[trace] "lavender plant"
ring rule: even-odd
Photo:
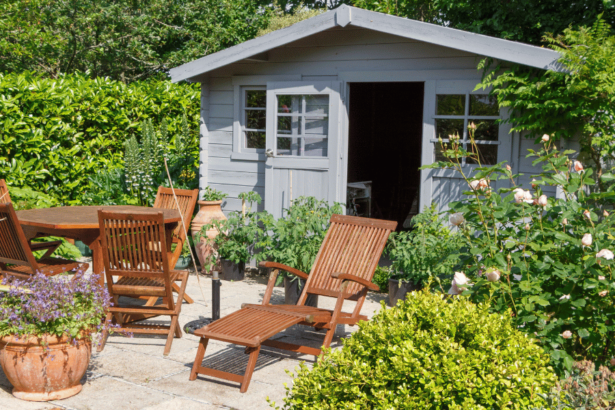
[[[85,338],[102,331],[106,327],[111,325],[104,320],[106,312],[112,303],[106,288],[100,287],[97,274],[86,278],[82,272],[78,272],[75,277],[60,275],[51,278],[39,273],[26,280],[3,280],[3,286],[0,290],[0,337],[11,336],[21,338],[33,336],[40,337],[47,335],[53,335],[59,337],[66,335],[73,340]]]

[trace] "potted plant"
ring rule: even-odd
[[[0,294],[0,364],[8,380],[13,386],[13,395],[20,399],[32,401],[45,401],[63,399],[79,393],[82,388],[80,381],[87,370],[91,354],[92,336],[101,331],[104,326],[110,326],[104,321],[106,311],[111,304],[106,288],[100,288],[96,274],[86,278],[79,271],[74,278],[62,274],[51,278],[39,273],[26,280],[4,281]]]
[[[195,241],[195,248],[197,257],[202,268],[208,265],[207,261],[214,251],[213,247],[206,242],[215,239],[219,232],[212,222],[217,221],[226,220],[226,216],[221,209],[222,200],[227,197],[227,194],[216,190],[208,186],[202,192],[202,198],[198,201],[199,207],[199,211],[193,219],[191,226],[192,235]],[[208,226],[209,228],[202,232],[202,226]],[[208,273],[210,269],[205,269]]]
[[[392,263],[390,271],[389,284],[389,306],[395,306],[400,299],[405,299],[407,293],[416,290],[422,289],[430,279],[437,278],[450,273],[455,261],[448,257],[459,235],[445,226],[444,221],[437,213],[434,204],[430,207],[426,207],[423,212],[413,217],[411,223],[412,230],[392,233],[385,251]]]
[[[190,248],[192,239],[189,237],[184,242],[180,256],[177,261],[175,267],[176,270],[183,270],[187,269],[191,262]]]
[[[313,197],[300,197],[292,202],[289,209],[283,209],[283,217],[276,220],[270,215],[261,219],[264,234],[258,242],[257,247],[260,251],[257,256],[261,260],[269,260],[284,264],[309,274],[323,240],[329,227],[329,220],[334,213],[342,213],[342,208],[340,204],[331,205],[326,201],[317,199]],[[286,304],[296,304],[306,282],[293,275],[282,271],[278,277],[278,283],[284,281]],[[317,295],[311,295],[307,298],[306,305],[311,306],[317,306]]]

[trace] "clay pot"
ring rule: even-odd
[[[225,220],[227,219],[221,209],[222,201],[198,201],[199,206],[199,210],[197,214],[194,218],[191,225],[191,232],[194,238],[200,231],[202,226],[210,223],[215,220]],[[200,265],[203,267],[206,259],[216,250],[212,246],[207,243],[207,239],[214,239],[219,233],[217,229],[210,229],[206,231],[206,237],[201,237],[198,243],[195,240],[195,246]]]
[[[91,340],[87,337],[77,341],[76,345],[72,344],[66,336],[59,338],[55,336],[31,337],[24,339],[16,339],[10,336],[0,338],[0,364],[8,380],[13,386],[13,395],[19,399],[31,401],[46,401],[63,399],[77,394],[82,390],[81,379],[85,374],[88,367],[91,355]],[[42,341],[49,346],[46,348],[41,347]]]

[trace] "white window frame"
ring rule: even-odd
[[[265,148],[260,149],[258,148],[247,148],[247,138],[245,134],[250,131],[256,131],[265,133],[265,144],[266,142],[266,122],[265,124],[265,128],[259,129],[249,129],[246,125],[246,111],[261,111],[265,112],[265,122],[266,120],[266,115],[267,105],[263,108],[247,107],[247,100],[246,95],[248,91],[262,91],[264,94],[265,103],[266,101],[266,86],[241,86],[240,89],[241,100],[240,111],[240,146],[239,148],[240,152],[251,153],[265,153]]]

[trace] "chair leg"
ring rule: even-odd
[[[194,381],[197,377],[199,367],[200,367],[203,360],[208,343],[209,339],[205,338],[201,338],[199,344],[194,364],[193,365],[189,379],[190,381]]]
[[[336,328],[335,325],[330,329],[328,329],[324,339],[323,346],[323,352],[324,350],[324,349],[329,348],[335,333]],[[322,357],[322,352],[321,355]]]
[[[177,338],[182,338],[183,334],[181,328],[181,326],[178,321],[176,327],[175,325],[174,336]]]
[[[107,325],[104,326],[101,338],[102,338],[97,349],[97,352],[102,352],[105,346],[109,333],[109,331]],[[113,317],[111,312],[108,312],[106,316],[105,322],[106,324],[110,322],[112,318]]]
[[[185,303],[192,304],[194,303],[194,300],[188,295],[184,293],[183,300],[187,302]],[[179,293],[180,289],[180,287],[175,283],[172,284],[173,291]]]
[[[249,348],[250,354],[245,374],[244,375],[240,390],[241,393],[245,393],[248,389],[255,366],[257,361],[261,346],[253,348]]]
[[[175,333],[175,329],[178,325],[178,315],[173,315],[172,317],[166,344],[165,347],[163,355],[166,356],[170,353],[171,347]]]

